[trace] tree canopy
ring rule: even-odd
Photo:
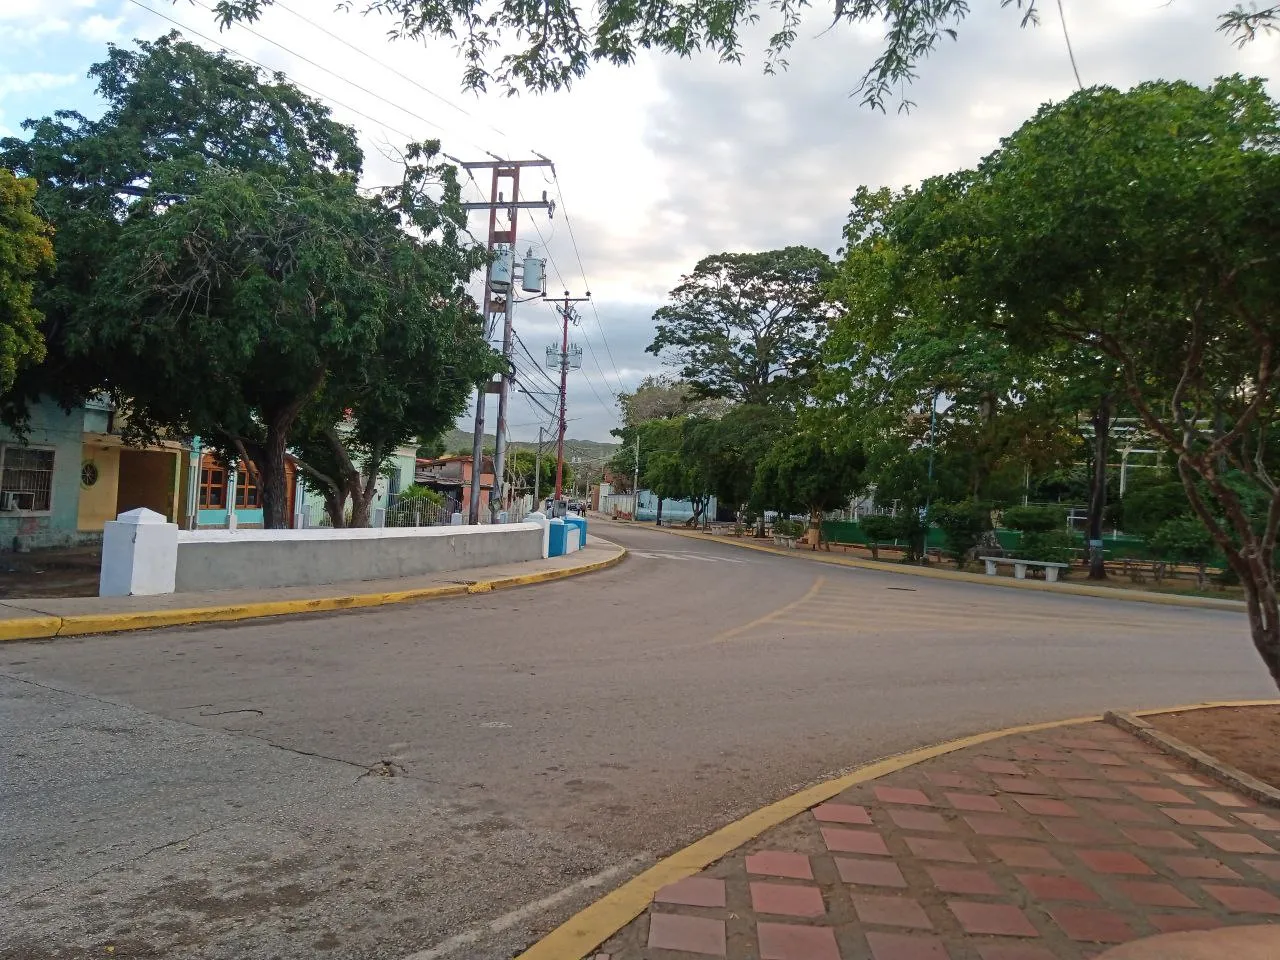
[[[10,388],[20,367],[37,363],[44,358],[44,341],[39,328],[42,316],[33,304],[34,280],[39,272],[51,267],[54,259],[50,227],[33,211],[37,184],[32,179],[18,179],[11,170],[0,168],[0,395]]]
[[[106,386],[128,407],[134,435],[195,435],[249,463],[259,475],[266,526],[286,526],[285,452],[295,440],[341,468],[337,485],[366,506],[382,461],[399,442],[438,431],[463,405],[467,387],[493,366],[465,282],[486,261],[483,249],[466,238],[455,169],[437,160],[438,143],[408,146],[401,182],[372,194],[356,184],[362,160],[353,130],[331,121],[327,108],[284,81],[170,35],[130,50],[111,47],[108,59],[91,70],[108,105],[100,121],[67,112],[27,123],[31,140],[0,140],[0,160],[39,181],[39,199],[60,232],[58,274],[38,292],[54,359],[19,384],[9,405],[15,416],[40,392],[67,402]],[[350,410],[356,423],[345,437],[365,459],[362,479],[353,476],[351,456],[333,447],[335,425]]]
[[[365,0],[342,5],[388,16],[394,22],[393,34],[405,38],[439,37],[456,42],[465,63],[463,82],[467,89],[484,90],[491,84],[507,92],[559,90],[585,75],[594,63],[631,64],[641,51],[651,49],[686,57],[705,51],[728,63],[741,63],[746,57],[741,35],[749,26],[765,20],[769,30],[761,56],[766,73],[788,68],[787,54],[807,23],[808,2],[781,0],[764,5],[758,0],[739,0],[728,5],[710,0],[685,0],[675,5],[651,1],[584,8],[568,0],[551,0],[539,6],[480,0]],[[884,32],[882,46],[854,90],[865,104],[882,110],[914,81],[920,64],[946,39],[954,40],[971,10],[971,0],[835,0],[829,13],[815,14],[822,26],[866,27]],[[1220,29],[1242,44],[1280,23],[1280,6],[1237,3],[1220,16]],[[275,0],[218,0],[213,9],[222,24],[256,20]],[[1040,0],[987,0],[987,5],[1011,9],[1025,27],[1039,23]]]
[[[833,268],[823,252],[807,247],[790,247],[780,250],[745,254],[723,253],[703,258],[669,295],[670,303],[654,313],[655,336],[647,351],[668,358],[697,395],[759,405],[795,399],[811,380],[820,355],[821,339],[833,311],[822,289]]]
[[[1173,453],[1188,500],[1244,586],[1256,646],[1273,675],[1280,681],[1280,615],[1274,576],[1280,524],[1279,452],[1274,435],[1280,370],[1280,278],[1275,227],[1280,218],[1280,107],[1267,96],[1262,81],[1231,76],[1203,89],[1186,83],[1148,82],[1126,92],[1096,87],[1044,108],[975,170],[925,185],[921,201],[902,205],[894,231],[899,244],[943,275],[974,323],[1004,332],[1011,342],[1042,350],[1074,344],[1105,354],[1119,370],[1124,394],[1148,431]]]

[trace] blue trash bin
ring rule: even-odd
[[[578,538],[578,547],[580,549],[586,546],[586,538],[587,522],[585,518],[577,516],[570,516],[565,519],[566,524],[575,531],[571,534],[567,533],[567,535],[576,535]]]
[[[550,558],[566,554],[566,536],[568,528],[564,520],[560,518],[550,518],[549,523],[549,537],[548,552]]]

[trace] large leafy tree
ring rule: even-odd
[[[821,533],[821,522],[823,513],[846,506],[851,498],[863,485],[866,460],[860,448],[836,442],[823,434],[825,425],[819,416],[815,415],[801,430],[786,434],[774,444],[755,470],[753,494],[759,503],[787,514],[802,510],[810,515],[811,545],[816,550]]]
[[[823,285],[833,271],[828,257],[819,250],[799,246],[759,253],[714,255],[702,259],[669,295],[670,303],[655,312],[655,336],[647,351],[667,356],[698,395],[757,405],[794,401],[810,383],[821,352],[821,339],[834,310],[824,295]]]
[[[34,281],[39,272],[53,265],[53,248],[50,240],[51,228],[34,212],[33,205],[37,184],[33,180],[16,178],[11,170],[0,168],[0,395],[11,387],[20,365],[38,363],[44,356],[43,338],[39,328],[41,315],[33,304]]]
[[[469,372],[484,351],[463,282],[484,261],[481,250],[460,240],[462,219],[454,170],[435,161],[435,143],[409,149],[402,183],[371,196],[357,187],[361,156],[352,130],[332,122],[326,109],[283,81],[169,36],[130,52],[113,47],[107,61],[92,68],[108,108],[98,122],[68,112],[28,124],[32,139],[0,143],[10,161],[36,178],[60,231],[62,272],[43,294],[59,361],[33,378],[13,407],[40,390],[64,400],[105,384],[129,405],[133,430],[199,436],[248,462],[259,475],[267,527],[287,525],[284,455],[307,406],[315,404],[304,439],[331,440],[322,421],[350,408],[359,412],[356,438],[374,477],[386,451],[458,408],[466,381],[445,375],[445,363]],[[338,485],[367,505],[371,484],[353,485],[349,471]]]
[[[900,248],[892,233],[892,218],[905,206],[919,201],[915,192],[858,191],[846,230],[846,251],[828,291],[843,309],[825,345],[824,368],[817,394],[834,428],[833,435],[864,445],[872,457],[872,473],[891,482],[877,497],[923,504],[931,498],[1001,500],[1020,493],[1027,472],[1040,472],[1064,463],[1079,446],[1069,429],[1070,379],[1062,376],[1052,359],[1012,347],[998,331],[977,328],[958,306],[951,288],[930,264]],[[889,469],[889,459],[922,459],[925,469],[920,490],[913,485],[918,470],[905,464]]]
[[[760,0],[738,0],[727,4],[709,0],[687,0],[673,5],[655,0],[600,5],[585,9],[568,0],[548,0],[540,4],[518,4],[493,0],[366,0],[342,5],[388,15],[397,23],[394,32],[403,37],[441,37],[457,41],[465,63],[464,85],[481,91],[492,83],[511,92],[521,87],[541,91],[566,87],[586,73],[593,63],[629,64],[641,50],[654,49],[687,57],[703,51],[717,55],[722,62],[739,63],[745,58],[740,32],[767,17],[770,28],[763,53],[766,72],[787,68],[787,54],[802,29],[810,4],[801,0],[775,0],[763,12]],[[915,78],[918,65],[945,39],[953,39],[971,9],[971,0],[834,0],[829,12],[814,15],[827,26],[843,24],[884,30],[883,46],[857,87],[864,103],[881,109]],[[1242,43],[1280,23],[1280,6],[1237,3],[1221,16],[1221,28]],[[223,23],[257,19],[275,0],[217,0],[215,13]],[[987,0],[987,5],[1013,8],[1024,25],[1038,23],[1040,0]]]
[[[45,362],[24,372],[0,402],[6,420],[20,423],[37,395],[51,395],[69,406],[118,380],[146,379],[152,358],[109,357],[86,347],[86,335],[96,324],[93,286],[116,251],[119,236],[133,217],[150,217],[194,191],[196,180],[214,168],[292,178],[317,170],[358,175],[362,160],[354,131],[332,120],[326,107],[306,97],[279,76],[265,77],[249,66],[224,55],[210,53],[172,34],[130,49],[110,46],[107,58],[90,69],[106,108],[98,120],[70,110],[23,122],[28,138],[0,138],[0,164],[38,182],[37,206],[57,231],[56,273],[36,285],[35,304],[42,314],[47,351]]]
[[[1015,340],[1042,345],[1079,344],[1107,355],[1120,369],[1124,393],[1146,428],[1171,451],[1190,504],[1243,584],[1254,644],[1274,678],[1280,683],[1280,616],[1275,567],[1280,521],[1280,454],[1274,432],[1280,409],[1280,280],[1277,226],[1280,220],[1280,110],[1259,81],[1232,77],[1203,89],[1184,83],[1147,83],[1125,93],[1109,88],[1090,89],[1042,110],[1010,138],[948,200],[906,212],[898,237],[954,279],[957,297],[972,308],[975,322],[998,327]]]

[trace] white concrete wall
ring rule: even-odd
[[[538,523],[462,527],[258,530],[260,529],[179,531],[177,541],[176,590],[180,592],[235,588],[313,585],[345,581],[403,577],[542,558],[544,532]]]

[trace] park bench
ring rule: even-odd
[[[1057,582],[1059,569],[1068,569],[1069,564],[1056,562],[1036,561],[1014,558],[983,556],[978,558],[985,563],[986,572],[987,576],[996,576],[998,564],[1013,564],[1015,578],[1021,580],[1026,578],[1027,567],[1043,568],[1046,582]]]

